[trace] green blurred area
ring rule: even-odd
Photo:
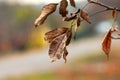
[[[55,80],[54,75],[55,74],[51,73],[47,72],[48,73],[41,73],[43,74],[39,73],[30,75],[21,77],[19,78],[15,77],[17,78],[6,78],[6,80]]]

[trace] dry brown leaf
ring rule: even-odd
[[[67,33],[67,37],[66,46],[68,46],[71,40],[72,36],[72,28],[70,29],[68,29]],[[67,51],[66,47],[64,48],[63,59],[64,59],[66,64],[67,61],[66,56],[68,55],[68,51]]]
[[[56,59],[60,59],[63,54],[65,56],[63,57],[65,60],[66,63],[66,57],[68,53],[69,52],[65,51],[66,46],[68,46],[70,42],[72,34],[72,29],[61,27],[56,29],[55,29],[47,33],[46,34],[46,38],[49,42],[50,40],[51,45],[50,43],[49,54],[49,55],[52,60],[53,63]]]
[[[67,37],[66,46],[68,46],[71,40],[72,36],[72,28],[70,29],[68,29],[67,33]]]
[[[60,59],[63,53],[64,49],[66,45],[67,37],[66,33],[63,34],[55,38],[51,43],[49,50],[49,55],[52,60],[53,63],[56,59]]]
[[[113,11],[112,9],[112,17],[114,18],[116,15],[116,9],[115,7]]]
[[[39,27],[38,26],[43,24],[47,17],[55,11],[58,4],[56,3],[51,3],[43,7],[40,13],[40,16],[36,19],[34,23],[35,27]]]
[[[75,2],[74,0],[70,0],[70,2],[71,6],[76,7]]]
[[[105,53],[106,54],[108,59],[109,59],[109,55],[111,47],[111,32],[112,34],[111,28],[106,34],[104,39],[103,40],[102,44],[102,48]]]
[[[57,28],[53,30],[46,33],[45,34],[45,38],[44,38],[46,42],[47,40],[50,44],[52,41],[52,40],[58,36],[63,35],[61,34],[67,33],[65,32],[69,29],[64,27],[60,27],[58,28]]]
[[[81,12],[80,16],[90,24],[91,24],[88,13],[82,10],[79,12]]]
[[[63,18],[64,17],[68,14],[68,11],[66,9],[68,5],[68,4],[67,0],[61,0],[59,10],[59,12]]]

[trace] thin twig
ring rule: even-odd
[[[103,10],[93,13],[95,14],[90,15],[90,17],[91,17],[103,12],[108,11],[107,9]]]
[[[114,7],[109,6],[100,2],[90,1],[90,3],[96,4],[103,7],[107,8],[107,10],[114,10]],[[116,11],[120,12],[120,9],[116,9]]]
[[[115,37],[111,36],[112,39],[117,39],[115,40],[120,39],[120,37]]]

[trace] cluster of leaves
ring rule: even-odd
[[[68,46],[70,42],[72,34],[72,30],[74,26],[75,36],[74,34],[74,39],[76,38],[76,34],[77,30],[81,23],[81,22],[85,20],[86,21],[90,24],[91,24],[90,18],[87,12],[82,8],[83,9],[78,9],[77,12],[72,13],[71,12],[69,17],[68,14],[69,13],[67,9],[68,3],[68,1],[66,0],[61,0],[59,4],[60,4],[59,10],[59,14],[63,17],[63,21],[72,21],[70,28],[62,27],[57,28],[51,31],[46,33],[45,36],[45,40],[49,42],[50,43],[49,54],[49,55],[52,60],[52,62],[56,60],[56,59],[60,59],[62,56],[63,54],[63,59],[64,59],[66,63],[66,60],[67,62],[66,57],[68,54],[68,50],[67,52],[66,46]],[[34,25],[35,23],[35,27],[37,27],[43,24],[49,15],[53,13],[56,10],[58,3],[51,3],[49,4],[44,6],[41,11],[40,14],[40,16],[36,19]],[[109,30],[104,39],[102,43],[102,48],[104,52],[105,52],[107,56],[109,56],[111,44],[111,38],[113,38],[111,34],[113,34],[111,33],[117,31],[117,27],[114,27],[114,24],[113,27]],[[117,8],[114,8],[114,9],[110,7],[111,11],[112,9],[112,14],[113,18],[116,17]],[[91,0],[88,0],[88,3],[94,3],[108,8],[109,10],[109,7],[108,6],[104,6],[103,4],[95,2]],[[76,8],[76,5],[74,0],[69,0],[71,6],[75,8]],[[116,21],[116,18],[115,19]]]

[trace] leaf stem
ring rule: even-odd
[[[118,12],[116,11],[114,19],[113,26],[114,28],[114,24],[115,25],[117,20]]]
[[[89,3],[85,4],[85,6],[81,9],[84,9],[91,3]]]

